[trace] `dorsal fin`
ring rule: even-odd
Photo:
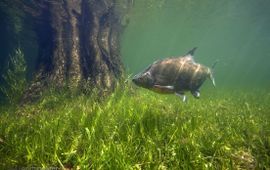
[[[193,56],[195,51],[197,48],[198,47],[195,47],[192,49],[187,53],[182,57],[184,57],[186,61],[190,61],[194,63],[195,63]]]
[[[186,56],[190,55],[193,56],[195,51],[196,51],[197,47],[195,47],[189,51],[186,55]]]

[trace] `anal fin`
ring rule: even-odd
[[[186,102],[187,100],[187,98],[185,94],[181,92],[176,92],[175,94],[180,97],[181,97],[183,102]]]
[[[194,97],[198,99],[200,97],[200,93],[197,89],[196,91],[191,91],[191,93]]]

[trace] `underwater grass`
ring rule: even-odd
[[[52,167],[82,169],[268,169],[270,164],[270,105],[270,93],[262,92],[250,93],[235,91],[214,91],[210,93],[204,91],[200,100],[190,98],[188,103],[184,103],[177,96],[169,95],[161,95],[145,90],[119,86],[111,96],[101,102],[96,102],[97,95],[72,95],[65,93],[49,92],[40,102],[20,108],[14,109],[6,108],[1,110],[0,121],[0,169],[24,167],[41,167],[45,168]]]

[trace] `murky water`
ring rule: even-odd
[[[270,50],[269,46],[270,42],[270,0],[222,0],[218,1],[214,0],[206,0],[202,1],[190,0],[152,0],[146,1],[140,0],[136,0],[129,16],[129,24],[126,29],[122,38],[122,50],[123,60],[129,73],[137,73],[156,60],[171,56],[179,56],[184,54],[193,47],[199,47],[195,54],[195,60],[210,67],[214,61],[219,60],[219,62],[215,69],[216,82],[218,87],[243,88],[267,88],[270,84]],[[209,80],[206,86],[210,86]]]

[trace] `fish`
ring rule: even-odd
[[[143,71],[137,74],[133,77],[132,82],[136,85],[140,87],[148,89],[161,94],[175,94],[181,97],[184,102],[188,99],[184,93],[190,91],[193,96],[198,99],[200,96],[200,88],[207,78],[211,80],[214,87],[216,86],[215,81],[213,74],[213,70],[217,62],[217,61],[213,64],[211,68],[208,67],[199,63],[196,63],[194,59],[194,54],[197,48],[198,47],[194,47],[194,48],[187,52],[185,55],[176,57],[170,57],[160,60],[156,61],[150,65]]]

